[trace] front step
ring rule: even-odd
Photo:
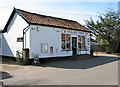
[[[82,55],[74,55],[69,59],[75,60],[79,60],[92,58],[94,57],[92,55],[88,55],[84,54]]]

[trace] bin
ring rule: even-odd
[[[93,55],[94,50],[90,50],[90,55],[94,56]]]
[[[24,64],[29,64],[29,49],[23,49],[22,53],[23,63]]]

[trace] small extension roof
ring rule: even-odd
[[[59,18],[50,16],[43,15],[29,12],[19,9],[14,8],[14,9],[6,25],[5,26],[4,30],[1,32],[6,32],[7,30],[7,28],[13,17],[16,12],[30,25],[39,25],[52,27],[63,28],[68,29],[81,31],[90,32],[87,28],[83,27],[82,25],[75,21],[66,19]]]

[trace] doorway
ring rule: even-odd
[[[74,56],[77,52],[77,37],[72,37],[72,48],[73,54]]]

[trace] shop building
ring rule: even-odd
[[[0,55],[14,57],[16,57],[17,52],[21,52],[23,48],[24,49],[29,49],[29,58],[31,59],[37,56],[40,58],[41,58],[62,57],[76,55],[90,54],[90,31],[77,22],[72,20],[64,19],[55,17],[47,16],[39,14],[33,13],[18,9],[14,8],[13,12],[11,14],[10,18],[9,18],[7,23],[5,26],[4,30],[1,31],[0,45],[0,50],[2,50],[2,52],[0,52]]]

